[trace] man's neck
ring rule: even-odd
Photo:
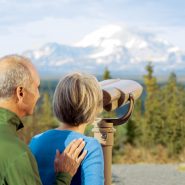
[[[20,119],[21,117],[21,116],[15,104],[15,103],[10,100],[0,100],[0,107],[8,110],[15,113]]]

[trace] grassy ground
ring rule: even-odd
[[[149,150],[147,150],[143,148],[139,148],[128,145],[125,145],[124,147],[124,151],[122,155],[118,155],[113,157],[113,163],[123,163],[127,164],[144,163],[153,163],[158,164],[177,163],[185,163],[185,148],[180,154],[176,155],[169,155],[166,149],[160,145],[153,149]]]

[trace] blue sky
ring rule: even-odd
[[[107,24],[122,24],[151,32],[156,34],[185,50],[185,0],[28,0],[0,0],[0,56],[13,53],[20,53],[26,50],[37,48],[48,42],[56,42],[66,44],[72,44],[83,38],[83,36],[96,29]]]

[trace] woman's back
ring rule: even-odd
[[[30,144],[30,148],[36,159],[38,164],[39,171],[43,185],[52,185],[55,179],[54,165],[53,163],[56,153],[56,149],[59,149],[61,153],[71,141],[79,138],[83,138],[86,144],[85,148],[88,152],[86,156],[76,174],[73,178],[71,185],[104,185],[104,170],[103,155],[101,146],[97,140],[93,138],[85,136],[77,132],[72,131],[68,130],[50,130],[36,136],[31,140]]]

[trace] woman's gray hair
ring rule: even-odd
[[[73,126],[77,126],[84,123],[92,123],[95,119],[97,115],[101,112],[103,108],[102,103],[102,92],[99,84],[97,80],[94,76],[87,74],[76,72],[75,73],[71,73],[66,76],[60,80],[57,86],[54,94],[53,103],[53,107],[54,113],[59,120],[60,121],[66,124],[72,125]]]
[[[25,57],[17,55],[10,55],[0,59],[0,99],[5,99],[13,96],[17,87],[22,85],[22,86],[26,87],[30,86],[30,83],[32,83],[32,79],[33,80],[30,72],[26,64],[27,63],[31,63],[29,59]]]

